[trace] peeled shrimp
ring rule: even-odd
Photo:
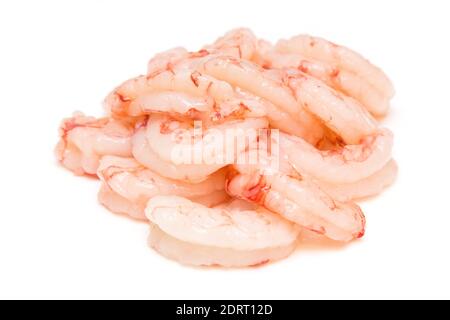
[[[163,160],[171,162],[175,162],[176,150],[183,148],[186,153],[195,157],[196,154],[202,156],[198,164],[208,163],[208,160],[217,160],[217,163],[231,164],[225,160],[227,156],[217,153],[219,149],[221,153],[234,150],[235,139],[240,136],[245,136],[251,130],[256,134],[258,129],[262,129],[266,128],[268,124],[266,119],[260,118],[230,121],[208,128],[203,131],[203,128],[197,128],[197,133],[188,123],[184,123],[163,115],[152,115],[149,120],[146,127],[146,136],[150,148]],[[233,161],[236,157],[234,156],[229,160]],[[222,139],[228,135],[228,139]],[[244,151],[238,149],[237,152]],[[255,135],[254,139],[258,139]],[[245,148],[244,144],[241,148]]]
[[[326,126],[336,133],[346,142],[351,144],[358,143],[363,137],[374,133],[377,128],[377,124],[375,120],[360,103],[355,100],[340,93],[329,87],[321,81],[301,73],[294,70],[286,70],[284,73],[285,80],[295,93],[298,100],[304,108],[312,113],[322,120]]]
[[[180,47],[157,54],[148,62],[146,74],[127,80],[115,88],[104,100],[107,118],[96,119],[78,114],[62,123],[56,154],[61,164],[76,173],[97,175],[102,180],[98,200],[110,211],[144,221],[150,225],[149,245],[166,257],[188,265],[238,267],[259,265],[286,257],[294,251],[302,230],[319,234],[333,240],[346,242],[362,237],[365,231],[365,216],[353,200],[379,193],[394,181],[398,169],[392,157],[393,136],[389,130],[379,127],[375,117],[385,115],[394,92],[393,86],[383,72],[355,52],[322,39],[305,36],[280,41],[275,45],[259,39],[249,29],[235,29],[198,51],[191,52]]]
[[[144,209],[148,200],[157,195],[176,195],[189,198],[210,205],[215,205],[225,201],[227,197],[224,190],[226,171],[222,170],[211,175],[204,181],[196,184],[165,178],[146,168],[131,158],[125,158],[110,156],[106,156],[101,159],[97,174],[107,187],[113,191],[118,196],[130,202],[133,206],[132,210],[134,218],[145,219],[144,213]]]
[[[398,169],[396,162],[394,160],[390,160],[382,169],[368,177],[352,183],[347,183],[335,184],[315,179],[312,180],[324,191],[335,199],[344,202],[370,197],[380,193],[394,182],[396,178]]]
[[[264,41],[260,41],[258,46],[259,48],[258,52],[259,56],[257,63],[267,68],[288,69],[296,69],[310,76],[323,82],[330,87],[351,97],[357,100],[371,113],[376,116],[381,116],[385,115],[389,107],[389,103],[390,97],[385,97],[369,83],[357,75],[346,70],[339,69],[325,62],[309,59],[300,54],[292,53],[282,53],[275,50],[272,45]]]
[[[204,49],[211,52],[219,52],[224,55],[232,56],[237,58],[247,60],[251,60],[256,53],[257,45],[257,39],[251,30],[244,28],[238,28],[230,31],[216,41],[213,45],[206,46]]]
[[[156,196],[149,201],[145,210],[147,218],[168,234],[182,241],[200,245],[246,251],[288,246],[296,241],[299,231],[293,224],[272,213],[262,209],[256,211],[250,210],[229,210],[225,208],[208,208],[181,197],[169,196]]]
[[[144,219],[143,209],[141,205],[133,202],[123,197],[109,187],[106,183],[102,183],[101,187],[98,194],[98,201],[107,209],[112,212],[117,214],[126,215],[135,219]]]
[[[114,155],[126,157],[131,156],[131,137],[134,131],[132,127],[122,122],[107,118],[96,119],[96,118],[84,116],[83,114],[76,114],[71,118],[65,119],[60,126],[60,140],[55,151],[58,159],[64,166],[78,175],[87,174],[96,174],[100,157],[104,155]]]
[[[391,153],[393,142],[393,135],[388,129],[379,129],[376,134],[367,136],[362,139],[359,144],[353,145],[347,145],[336,150],[325,151],[321,151],[312,146],[300,138],[280,133],[280,147],[288,157],[289,161],[300,174],[305,173],[319,180],[337,184],[346,183],[353,183],[368,177],[380,170],[391,160]]]
[[[275,248],[270,247],[268,248],[253,250],[237,250],[226,248],[221,248],[195,244],[182,241],[163,232],[160,228],[153,224],[150,224],[150,234],[148,240],[149,246],[162,255],[170,259],[187,265],[200,266],[210,266],[233,267],[235,268],[253,266],[258,266],[288,257],[295,249],[297,244],[295,241],[288,245]]]
[[[222,80],[253,94],[262,97],[290,114],[299,124],[299,129],[302,130],[301,137],[313,143],[321,139],[323,135],[323,130],[321,124],[299,104],[290,88],[283,84],[279,78],[268,75],[256,65],[247,61],[237,59],[230,57],[213,57],[197,68],[205,73],[218,79]]]
[[[280,174],[238,174],[227,183],[227,191],[232,196],[257,203],[291,221],[309,230],[322,234],[331,239],[339,241],[348,241],[364,236],[365,218],[360,208],[355,204],[336,201],[309,180],[301,180]]]
[[[280,40],[276,46],[276,50],[283,53],[298,53],[304,55],[305,57],[332,64],[337,68],[349,71],[357,75],[369,83],[385,97],[390,99],[394,94],[394,89],[392,83],[384,73],[380,69],[369,62],[359,54],[345,47],[337,45],[321,38],[304,35],[300,35],[287,40]]]
[[[155,55],[149,62],[147,68],[147,74],[151,75],[152,74],[156,74],[168,70],[172,69],[172,66],[185,59],[189,58],[190,54],[185,48],[177,47]]]
[[[193,143],[197,141],[201,144],[201,149],[198,144],[188,144],[186,148],[188,152],[184,152],[184,148],[175,148],[174,142],[169,144],[161,143],[162,136],[156,137],[152,136],[151,139],[156,139],[152,144],[158,148],[156,152],[150,145],[149,137],[147,136],[145,128],[141,128],[134,136],[132,141],[133,147],[133,155],[137,161],[159,174],[168,178],[182,180],[192,182],[200,182],[206,179],[209,175],[222,168],[234,162],[237,155],[241,153],[248,145],[244,144],[233,145],[229,146],[230,141],[234,143],[235,138],[218,144],[212,138],[210,142],[205,139],[196,140],[192,138]],[[240,121],[233,121],[215,129],[222,130],[237,128],[257,129],[267,127],[267,121],[264,119],[247,119]],[[177,157],[168,160],[174,150],[180,150],[190,158],[188,163],[179,162],[173,160],[185,158],[183,156],[178,157],[179,153],[174,153]],[[197,149],[203,150],[196,153],[201,158],[197,158],[195,154],[191,159],[190,155]],[[231,131],[235,136],[243,133],[241,130]],[[167,138],[171,139],[172,135],[169,134]],[[228,147],[224,149],[224,142]],[[165,155],[165,159],[159,155]],[[155,144],[156,140],[160,142]],[[251,141],[246,142],[251,143]]]

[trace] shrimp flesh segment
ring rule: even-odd
[[[241,135],[246,133],[245,129],[256,131],[259,129],[266,128],[268,124],[266,119],[260,118],[230,121],[218,126],[214,127],[214,131],[210,129],[206,131],[202,137],[195,138],[195,131],[187,131],[188,135],[193,139],[187,139],[188,143],[183,139],[179,140],[180,144],[177,144],[177,140],[173,138],[173,134],[164,134],[166,129],[170,131],[170,125],[161,127],[161,123],[156,121],[156,130],[152,130],[153,115],[149,120],[150,130],[150,137],[145,128],[141,128],[134,136],[132,140],[133,148],[132,152],[135,159],[148,168],[167,178],[182,180],[190,182],[200,182],[206,179],[209,175],[222,168],[235,162],[237,155],[242,153],[248,146],[254,142],[249,139],[253,138],[249,135],[247,140],[243,144],[235,143],[236,139]],[[232,135],[232,139],[225,139],[225,142],[215,138],[226,137],[229,131]],[[216,135],[222,132],[227,132],[225,134]],[[172,125],[176,121],[171,121]],[[183,158],[187,155],[187,159]],[[252,137],[257,139],[257,136]]]
[[[147,114],[159,112],[172,113],[178,113],[183,115],[188,114],[191,112],[212,112],[214,105],[214,100],[207,97],[195,97],[182,93],[168,91],[164,92],[153,92],[140,96],[130,103],[128,110],[128,114],[132,116],[138,116],[143,114]]]
[[[151,75],[152,74],[157,74],[164,71],[172,69],[172,67],[181,61],[190,57],[190,53],[184,48],[180,47],[177,47],[155,55],[149,62],[147,68],[147,74]]]
[[[276,46],[276,50],[283,53],[298,53],[308,58],[328,63],[334,66],[339,70],[345,70],[353,73],[366,81],[382,94],[381,95],[387,98],[392,98],[395,92],[392,84],[388,77],[377,67],[372,64],[359,54],[345,47],[337,45],[321,38],[304,35],[300,35],[287,40],[280,40]]]
[[[218,149],[222,152],[234,150],[235,139],[239,136],[244,135],[251,130],[256,133],[258,129],[262,129],[267,128],[268,124],[266,119],[262,118],[250,118],[243,120],[228,121],[224,123],[207,128],[198,128],[198,134],[196,134],[195,128],[191,129],[190,124],[186,122],[180,122],[164,115],[151,115],[146,127],[146,137],[150,147],[162,160],[174,162],[174,158],[176,149],[184,148],[185,152],[191,155],[196,153],[203,156],[201,163],[208,159],[218,158],[217,160],[225,159],[225,155],[220,155],[216,153]],[[227,139],[220,139],[227,135],[232,135]],[[224,165],[231,164],[223,161]],[[239,148],[244,148],[247,146],[243,145]],[[256,134],[252,139],[257,139]],[[233,161],[235,156],[229,159]],[[238,149],[237,152],[244,151]],[[210,150],[210,155],[206,154]],[[254,141],[248,141],[249,144]]]
[[[277,261],[286,258],[295,250],[297,243],[293,242],[288,245],[276,248],[267,248],[247,251],[193,244],[179,240],[169,235],[153,224],[150,225],[150,234],[148,240],[149,246],[162,255],[170,259],[186,265],[211,267],[219,266],[229,268],[235,268],[264,265],[270,262]]]
[[[92,175],[96,174],[99,160],[102,155],[114,155],[126,157],[131,156],[131,137],[134,131],[133,127],[122,122],[116,120],[105,118],[98,119],[85,116],[80,113],[70,118],[63,120],[59,130],[60,140],[55,150],[57,158],[64,166],[78,175],[88,174]]]
[[[98,194],[98,200],[105,208],[114,213],[122,215],[126,215],[135,219],[139,219],[140,220],[145,219],[142,206],[127,199],[123,197],[110,188],[106,183],[102,183],[100,190]]]
[[[232,85],[264,99],[272,103],[291,115],[300,124],[299,128],[302,132],[301,137],[308,141],[314,142],[320,140],[323,136],[323,131],[320,122],[303,108],[296,99],[295,95],[289,87],[282,83],[281,79],[274,77],[258,67],[258,66],[250,62],[229,57],[213,57],[203,63],[199,71],[231,84]]]
[[[339,135],[346,143],[353,144],[358,143],[363,137],[374,133],[378,126],[376,121],[365,108],[359,102],[336,91],[319,80],[294,70],[285,70],[284,73],[285,80],[295,93],[298,100],[304,108],[322,120],[328,128]]]
[[[128,80],[123,83],[107,96],[104,103],[105,109],[115,117],[132,116],[142,115],[162,107],[160,102],[170,102],[170,105],[165,107],[164,111],[168,111],[180,113],[185,112],[186,104],[193,101],[192,110],[196,110],[195,107],[200,107],[202,111],[207,107],[211,107],[210,112],[216,111],[212,108],[214,101],[223,101],[234,97],[234,90],[228,83],[206,76],[190,70],[171,70],[161,72],[153,75],[141,76]],[[166,94],[161,96],[156,99],[154,95],[163,92]],[[177,96],[175,93],[182,94]]]
[[[318,180],[313,180],[320,188],[335,199],[345,202],[370,197],[381,193],[384,189],[393,184],[396,178],[398,170],[397,164],[394,160],[390,160],[383,168],[367,178],[351,183],[334,184]]]
[[[244,28],[238,28],[230,31],[220,38],[213,44],[205,47],[204,49],[210,52],[219,53],[223,55],[232,56],[241,59],[247,60],[251,60],[256,53],[257,45],[258,40],[251,30]]]
[[[172,179],[185,181],[194,183],[206,180],[209,175],[225,166],[222,164],[201,165],[189,164],[175,164],[169,161],[165,161],[158,156],[149,146],[148,141],[146,137],[145,128],[140,128],[132,138],[132,149],[133,157],[141,164],[162,176]]]
[[[300,174],[304,173],[316,179],[327,182],[336,184],[351,183],[359,181],[372,175],[383,168],[391,159],[391,154],[393,143],[393,135],[388,129],[379,129],[377,133],[365,137],[356,145],[347,145],[336,150],[321,151],[312,146],[300,138],[280,133],[280,147],[287,156],[290,163]]]
[[[295,225],[266,210],[245,210],[222,208],[208,208],[181,197],[171,196],[156,196],[149,201],[145,210],[148,219],[166,233],[179,240],[194,244],[213,247],[247,251],[288,246],[297,240],[299,230]]]
[[[227,191],[232,196],[263,205],[267,209],[280,215],[284,218],[312,231],[322,234],[331,239],[339,241],[349,241],[364,236],[365,218],[360,208],[355,204],[336,201],[309,180],[299,180],[280,174],[238,174],[227,183]]]
[[[259,41],[259,60],[257,63],[267,68],[286,69],[296,69],[310,76],[323,82],[330,87],[351,97],[357,100],[371,113],[375,116],[383,116],[387,113],[390,103],[390,98],[384,96],[369,83],[357,75],[346,70],[342,70],[324,62],[306,58],[300,54],[290,53],[282,53],[275,50],[272,45],[263,41]]]
[[[98,175],[105,185],[119,197],[125,199],[133,205],[133,218],[145,219],[144,211],[147,201],[156,195],[175,195],[185,197],[210,205],[215,205],[225,201],[227,197],[224,189],[226,174],[225,170],[219,171],[209,176],[205,181],[196,184],[165,178],[146,168],[131,158],[125,158],[110,156],[105,156],[101,159],[98,171]]]

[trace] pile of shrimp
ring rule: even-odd
[[[302,232],[314,232],[333,241],[348,242],[364,236],[366,219],[356,200],[376,195],[393,183],[398,169],[392,157],[393,135],[389,130],[380,126],[379,121],[387,113],[394,90],[390,81],[382,71],[360,55],[349,49],[320,38],[302,35],[273,44],[257,38],[249,29],[236,29],[196,52],[176,48],[156,55],[150,60],[146,74],[126,81],[114,89],[105,99],[106,117],[94,118],[78,113],[62,121],[56,155],[62,165],[76,174],[94,176],[101,181],[98,201],[111,211],[144,221],[150,225],[149,245],[164,256],[187,265],[237,267],[254,266],[288,257],[296,248]],[[234,149],[234,155],[219,163],[200,160],[193,163],[176,162],[171,155],[184,138],[174,139],[174,132],[181,128],[198,139],[188,145],[195,149],[199,143],[207,147],[218,142],[208,138],[210,132],[224,132],[230,128],[265,130],[267,139],[273,140],[277,150],[254,164],[238,162],[236,156],[250,153],[250,144],[242,144]],[[201,122],[201,136],[195,133],[195,124]],[[275,156],[278,163],[276,167],[269,165]]]

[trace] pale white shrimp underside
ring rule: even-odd
[[[148,240],[149,246],[154,249],[162,255],[172,260],[174,260],[182,264],[197,266],[215,266],[239,268],[240,267],[257,266],[286,258],[295,250],[297,244],[295,241],[285,246],[279,247],[244,251],[225,248],[220,248],[189,243],[177,239],[165,233],[155,225],[151,223],[150,230],[150,234]]]

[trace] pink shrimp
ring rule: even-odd
[[[76,113],[72,118],[64,119],[60,127],[60,139],[55,150],[58,161],[64,166],[78,175],[88,174],[92,175],[96,174],[100,157],[104,155],[131,156],[131,137],[134,131],[133,127],[127,123],[107,118],[102,118],[98,119],[85,116],[80,113]]]
[[[352,203],[344,203],[333,199],[313,183],[308,180],[295,179],[282,174],[263,174],[259,173],[249,174],[244,173],[232,177],[227,184],[227,190],[232,196],[263,205],[267,209],[277,213],[283,217],[307,229],[324,235],[331,239],[341,241],[348,241],[364,236],[365,218],[360,208]]]

